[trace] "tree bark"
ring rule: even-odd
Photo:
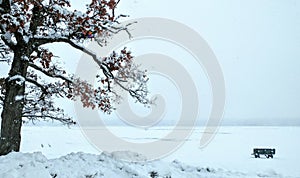
[[[10,0],[2,0],[2,4],[0,4],[0,12],[5,13],[6,13],[10,12],[11,8],[11,4]]]
[[[0,155],[5,155],[13,151],[20,151],[21,135],[22,117],[22,113],[24,105],[24,99],[19,100],[16,96],[24,96],[25,92],[25,80],[22,80],[23,77],[25,79],[27,71],[28,65],[27,61],[23,60],[22,57],[23,54],[26,53],[24,48],[20,48],[14,52],[14,57],[9,76],[5,81],[6,89],[4,104],[3,109],[1,116],[2,120],[1,126],[0,143]],[[15,76],[21,76],[19,77],[13,77]]]

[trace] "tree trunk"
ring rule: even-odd
[[[28,66],[27,61],[23,60],[22,56],[25,52],[24,48],[19,48],[19,50],[15,50],[14,57],[9,76],[6,80],[6,90],[4,103],[3,110],[1,115],[2,121],[1,125],[0,144],[0,155],[5,155],[13,151],[19,151],[20,147],[21,139],[22,113],[24,105],[24,98],[22,99],[25,93],[25,78],[27,71]]]

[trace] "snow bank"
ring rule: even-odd
[[[9,155],[0,157],[0,177],[3,178],[17,178],[21,177],[26,178],[38,177],[43,178],[47,178],[51,177],[49,173],[46,168],[45,170],[45,163],[46,165],[48,161],[46,157],[40,153],[28,154],[30,153],[24,154],[26,153],[10,153]]]
[[[139,154],[128,152],[121,152],[109,154],[110,153],[103,153],[100,155],[89,154],[80,152],[78,153],[73,153],[54,159],[47,159],[40,151],[35,153],[10,153],[9,155],[0,157],[0,178],[33,178],[31,177],[47,178],[51,177],[62,178],[70,177],[75,178],[99,177],[112,178],[130,178],[134,177],[141,178],[150,178],[152,176],[159,178],[180,178],[187,177],[192,178],[205,177],[209,178],[222,177],[273,177],[271,178],[282,177],[273,171],[260,173],[253,175],[237,172],[228,171],[220,169],[215,169],[204,167],[195,167],[183,164],[178,161],[174,161],[170,163],[161,161],[143,162],[127,162],[119,159],[118,157],[128,157],[139,160],[143,157]]]

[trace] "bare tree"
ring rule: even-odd
[[[67,124],[74,124],[73,120],[65,115],[64,111],[60,107],[56,107],[53,98],[64,98],[74,100],[80,99],[84,106],[101,110],[106,113],[111,113],[114,108],[113,101],[118,97],[118,93],[114,92],[114,87],[118,86],[126,91],[139,102],[146,105],[151,102],[146,98],[148,93],[146,85],[148,79],[144,71],[140,70],[133,62],[133,58],[130,52],[125,48],[118,53],[114,51],[110,56],[104,57],[100,57],[85,48],[83,44],[88,40],[96,40],[99,45],[106,45],[108,37],[123,30],[127,31],[127,26],[121,26],[117,20],[125,15],[120,15],[116,16],[115,11],[119,1],[115,0],[91,0],[91,3],[87,5],[86,11],[70,10],[71,5],[69,0],[0,0],[0,33],[1,37],[0,42],[0,64],[6,62],[11,67],[7,78],[0,78],[0,107],[2,107],[2,119],[0,141],[0,155],[4,155],[12,151],[19,151],[21,138],[20,132],[22,124],[22,120],[26,118],[30,120],[42,119],[47,120],[57,120]],[[73,75],[67,73],[64,68],[54,61],[54,54],[44,45],[55,42],[60,43],[67,43],[72,47],[85,53],[92,57],[99,68],[98,83],[96,88],[90,84]],[[45,80],[45,78],[51,78],[51,80]]]

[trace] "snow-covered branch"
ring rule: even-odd
[[[34,39],[34,43],[40,46],[45,44],[59,42],[66,43],[73,47],[74,48],[83,52],[92,57],[95,62],[100,66],[101,66],[101,63],[99,59],[98,59],[96,54],[91,51],[84,48],[83,45],[81,45],[75,42],[68,38],[64,37],[39,37]]]
[[[41,96],[39,97],[41,98],[46,95],[48,94],[47,89],[45,86],[39,83],[35,80],[28,78],[26,78],[26,82],[28,82],[38,87],[42,92]]]
[[[64,124],[75,124],[75,123],[71,118],[66,115],[63,109],[54,106],[53,98],[45,98],[42,100],[38,100],[38,101],[33,98],[29,96],[26,97],[26,102],[23,110],[23,114],[22,116],[25,120],[26,121],[31,121],[33,122],[42,119],[45,121],[52,120],[60,121]]]
[[[23,118],[34,123],[34,121],[39,121],[41,119],[45,121],[50,121],[48,120],[54,121],[58,121],[62,123],[63,124],[68,125],[72,125],[77,123],[69,117],[65,117],[67,116],[64,114],[58,115],[57,113],[53,115],[39,115],[33,114],[35,115],[29,115],[25,114],[24,113]]]
[[[72,83],[72,80],[60,74],[57,74],[56,71],[57,71],[56,68],[52,68],[48,70],[46,70],[43,68],[38,66],[33,63],[29,63],[28,65],[32,68],[44,74],[49,77],[62,79],[63,80],[67,82]]]
[[[80,100],[83,104],[83,106],[101,110],[109,114],[114,109],[113,102],[115,97],[120,97],[115,89],[119,86],[126,91],[139,102],[146,105],[152,103],[147,97],[148,91],[146,86],[148,79],[145,71],[139,69],[139,66],[135,65],[131,53],[124,48],[120,53],[114,52],[109,57],[97,56],[95,52],[89,50],[84,47],[85,41],[94,40],[101,46],[105,45],[111,36],[122,31],[126,31],[129,35],[128,26],[132,24],[122,25],[117,21],[126,15],[116,15],[116,8],[120,0],[112,0],[100,1],[92,0],[87,6],[86,11],[70,10],[71,3],[67,0],[12,0],[8,11],[2,11],[0,15],[0,62],[9,62],[8,54],[17,54],[21,57],[17,59],[21,66],[26,66],[26,72],[19,72],[23,75],[26,86],[25,93],[19,94],[13,99],[18,100],[22,98],[24,102],[23,116],[33,120],[36,118],[51,119],[59,118],[63,123],[70,120],[63,120],[64,114],[61,108],[54,107],[53,99],[58,98],[67,98],[73,100]],[[78,50],[90,56],[99,68],[98,82],[95,86],[81,80],[73,75],[67,74],[65,70],[53,61],[54,54],[42,46],[50,43],[65,43]],[[0,99],[4,100],[5,94],[5,89],[4,84],[0,88]],[[1,8],[9,0],[0,0]],[[50,78],[51,80],[44,81],[45,78]],[[26,78],[23,73],[27,73]]]

